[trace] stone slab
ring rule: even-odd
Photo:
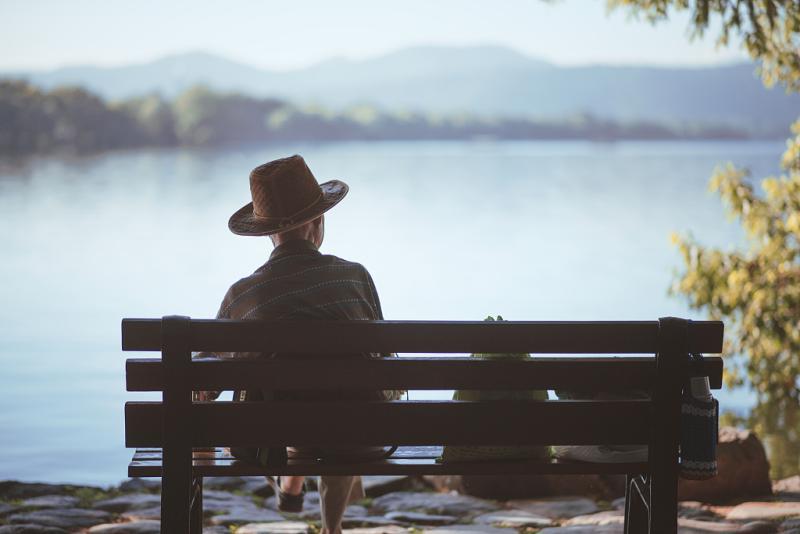
[[[362,528],[344,529],[342,534],[408,534],[410,531],[406,528],[394,525],[388,525],[384,526]]]
[[[224,501],[235,501],[245,499],[252,503],[252,499],[248,496],[241,495],[230,492],[231,491],[212,489],[204,489],[203,494],[204,500],[209,500],[214,499]]]
[[[406,511],[416,511],[439,515],[451,515],[459,518],[478,513],[497,510],[499,506],[494,502],[473,497],[451,493],[411,492],[394,492],[375,498],[372,502],[372,507],[383,512]]]
[[[625,516],[624,515],[624,511],[618,510],[613,510],[609,511],[603,511],[585,515],[576,516],[568,520],[563,523],[564,526],[581,525],[595,525],[599,526],[610,525],[624,525]]]
[[[500,510],[500,511],[483,514],[476,517],[472,520],[476,523],[506,528],[541,528],[553,525],[553,521],[548,518],[520,510]]]
[[[131,493],[95,502],[92,508],[114,513],[122,513],[139,509],[147,509],[159,505],[162,498],[158,495],[147,493]]]
[[[308,505],[304,502],[304,510],[300,513],[293,516],[299,519],[309,521],[309,520],[314,521],[320,520],[320,509],[319,505]],[[355,519],[360,517],[364,517],[368,515],[368,511],[364,506],[358,505],[350,505],[345,510],[343,517],[346,518]]]
[[[236,530],[236,534],[307,534],[309,531],[309,527],[305,522],[289,521],[282,521],[278,522],[252,523],[243,525]]]
[[[797,529],[800,530],[800,518],[796,519],[790,519],[785,521],[780,524],[780,530],[781,532],[785,531],[789,531],[793,529]]]
[[[160,534],[160,521],[152,520],[141,520],[132,522],[118,523],[113,523],[98,525],[90,528],[88,532],[92,534]]]
[[[21,506],[27,508],[68,508],[77,507],[79,500],[77,497],[62,495],[46,495],[42,496],[29,498],[21,502]]]
[[[726,518],[732,520],[752,520],[775,519],[800,516],[800,502],[745,502],[734,507],[726,514]]]
[[[226,492],[221,492],[209,491],[207,496],[204,491],[203,502],[204,513],[215,514],[225,513],[234,508],[249,508],[257,505],[252,497],[231,494]]]
[[[161,512],[160,505],[149,508],[133,510],[120,514],[120,519],[127,521],[150,520],[160,520]],[[206,511],[205,507],[203,511]]]
[[[704,521],[693,519],[679,518],[678,525],[678,534],[701,534],[724,533],[757,534],[771,534],[776,532],[776,527],[770,523],[764,522],[756,522],[744,524],[725,521]]]
[[[0,534],[67,534],[68,531],[60,528],[43,526],[34,524],[16,524],[14,525],[4,525],[0,526]]]
[[[390,493],[409,489],[414,486],[414,480],[411,476],[395,475],[389,475],[385,476],[362,476],[362,483],[364,491],[367,497],[373,498]]]
[[[213,525],[230,525],[254,523],[280,522],[286,520],[283,516],[272,510],[261,508],[252,505],[248,507],[242,506],[238,507],[234,507],[223,514],[215,515],[211,517],[210,522]]]
[[[719,515],[710,507],[698,501],[680,501],[678,504],[678,515],[683,518],[707,520],[719,520]]]
[[[391,526],[401,526],[401,524],[397,521],[389,519],[383,516],[361,516],[357,517],[345,517],[342,521],[342,529],[369,528]]]
[[[452,526],[440,527],[422,530],[423,534],[506,534],[516,534],[518,530],[509,528],[501,528],[484,525],[454,525]]]
[[[98,510],[88,510],[76,508],[74,509],[47,509],[39,510],[23,513],[15,514],[8,517],[8,522],[12,524],[35,524],[45,526],[61,528],[68,530],[75,530],[83,528],[87,528],[102,523],[107,523],[110,519],[110,514],[104,511]]]
[[[541,530],[536,534],[623,534],[625,529],[620,525],[605,525],[601,526],[597,525],[573,525],[575,526],[553,527],[549,527]]]
[[[20,509],[20,507],[18,506],[0,502],[0,517],[7,515],[11,513]]]
[[[457,521],[457,517],[446,515],[427,514],[423,513],[408,511],[397,511],[388,513],[384,516],[390,520],[402,523],[411,523],[418,525],[439,526],[452,524]]]
[[[581,515],[591,514],[599,511],[599,508],[593,500],[583,497],[561,497],[557,498],[520,500],[507,501],[507,506],[512,509],[516,509],[552,519],[566,519]]]

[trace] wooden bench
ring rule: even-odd
[[[426,322],[400,321],[279,322],[202,320],[173,316],[160,319],[123,319],[122,328],[123,351],[161,351],[161,358],[126,360],[128,391],[162,391],[162,402],[127,402],[125,408],[126,447],[139,447],[128,469],[129,477],[162,477],[162,533],[200,532],[202,528],[202,477],[232,475],[546,474],[627,474],[626,533],[674,533],[677,529],[677,497],[681,391],[689,371],[688,352],[720,353],[724,328],[721,322],[692,322],[675,318],[637,322]],[[450,389],[559,389],[585,391],[650,390],[650,400],[510,401],[470,402],[436,401],[354,402],[192,402],[191,391],[260,388],[275,390],[365,389],[445,390]],[[436,463],[437,445],[471,445],[649,444],[649,460],[643,463],[601,464],[536,460],[465,463]],[[401,445],[391,459],[358,463],[339,463],[297,459],[268,469],[236,461],[221,448],[227,446],[334,445]],[[532,353],[534,360],[479,360],[461,357],[362,359],[335,359],[334,354],[369,353]],[[321,359],[191,360],[192,351],[320,354]],[[708,356],[703,367],[714,388],[721,388],[722,359]],[[646,356],[543,357],[539,354],[637,354]]]

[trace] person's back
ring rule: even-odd
[[[275,248],[267,262],[253,273],[233,284],[225,295],[217,316],[222,319],[261,320],[382,320],[380,302],[371,277],[363,266],[331,255],[324,255],[318,250],[324,239],[324,213],[338,203],[348,193],[348,185],[335,179],[319,185],[301,156],[292,156],[259,166],[250,173],[250,185],[253,201],[236,212],[229,220],[229,229],[239,236],[269,236]],[[340,532],[342,515],[347,505],[364,496],[359,477],[349,476],[323,477],[320,482],[323,534]],[[261,400],[388,400],[398,398],[401,392],[371,390],[366,383],[364,390],[355,392],[323,391],[257,392]],[[299,511],[302,507],[303,477],[284,477],[278,489],[279,507],[287,511]],[[323,450],[290,448],[290,455],[338,456],[356,454],[373,458],[384,453],[382,447],[367,447],[356,450],[348,447],[327,447]],[[233,353],[217,355],[221,357],[274,357],[309,358],[308,373],[314,372],[313,359],[322,355]],[[198,392],[199,400],[210,400],[217,397],[217,392]],[[364,354],[348,355],[335,354],[326,357],[371,357],[379,355]],[[245,391],[243,397],[234,400],[251,400]],[[269,425],[269,420],[259,423]]]
[[[357,263],[349,262],[332,255],[322,255],[311,241],[300,239],[285,241],[275,248],[268,261],[251,275],[240,280],[230,288],[220,308],[219,318],[242,319],[264,319],[281,320],[324,319],[373,320],[380,317],[380,309],[376,293],[371,277],[364,267]]]
[[[313,242],[303,239],[290,239],[277,246],[266,263],[250,275],[236,282],[225,296],[216,317],[227,319],[292,320],[379,320],[383,318],[379,299],[371,276],[362,265],[344,260],[333,255],[321,254]],[[271,398],[278,400],[387,400],[398,397],[396,393],[365,389],[361,391],[323,391],[277,392]],[[237,353],[231,357],[283,357],[315,359],[324,356],[293,354],[280,355]],[[368,354],[345,355],[337,354],[335,358],[380,356]],[[310,361],[310,371],[314,367]]]

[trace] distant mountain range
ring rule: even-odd
[[[208,53],[191,53],[171,56],[147,63],[118,67],[70,67],[44,72],[4,72],[5,77],[20,77],[45,88],[66,84],[81,85],[112,100],[155,92],[171,97],[198,83],[217,90],[276,97],[300,104],[316,104],[339,110],[357,104],[372,104],[391,111],[406,110],[449,115],[460,113],[481,116],[519,117],[560,120],[583,114],[619,121],[656,121],[663,124],[714,124],[743,129],[755,135],[787,136],[789,124],[800,115],[800,95],[786,95],[782,89],[765,90],[751,63],[699,68],[680,68],[607,66],[559,67],[498,46],[462,47],[414,47],[372,59],[358,61],[332,59],[307,68],[291,71],[273,71],[256,68]]]

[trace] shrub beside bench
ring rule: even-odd
[[[138,448],[127,470],[130,477],[162,477],[162,533],[202,532],[202,489],[204,477],[257,475],[590,474],[627,474],[625,533],[673,533],[677,531],[678,454],[681,418],[681,392],[689,372],[688,353],[718,353],[722,351],[723,323],[714,321],[692,322],[677,318],[632,322],[469,322],[345,321],[283,322],[207,320],[171,316],[160,319],[123,319],[121,344],[126,351],[161,351],[161,358],[126,360],[127,391],[162,391],[162,402],[127,402],[125,408],[126,447]],[[329,390],[384,389],[429,390],[468,389],[552,389],[603,392],[642,389],[652,392],[647,400],[310,402],[306,401],[232,402],[192,402],[192,391],[258,389],[277,390]],[[648,462],[607,464],[530,460],[436,463],[440,445],[579,445],[583,444],[648,444]],[[238,462],[223,448],[230,446],[328,446],[400,445],[398,451],[388,460],[357,462],[292,459],[265,467]],[[380,353],[532,353],[533,360],[480,360],[461,357],[409,357],[378,359],[336,359],[335,354]],[[319,359],[191,360],[192,351],[294,353],[319,355]],[[722,359],[708,356],[702,369],[715,389],[721,388]],[[637,355],[627,356],[544,357],[540,354]]]

